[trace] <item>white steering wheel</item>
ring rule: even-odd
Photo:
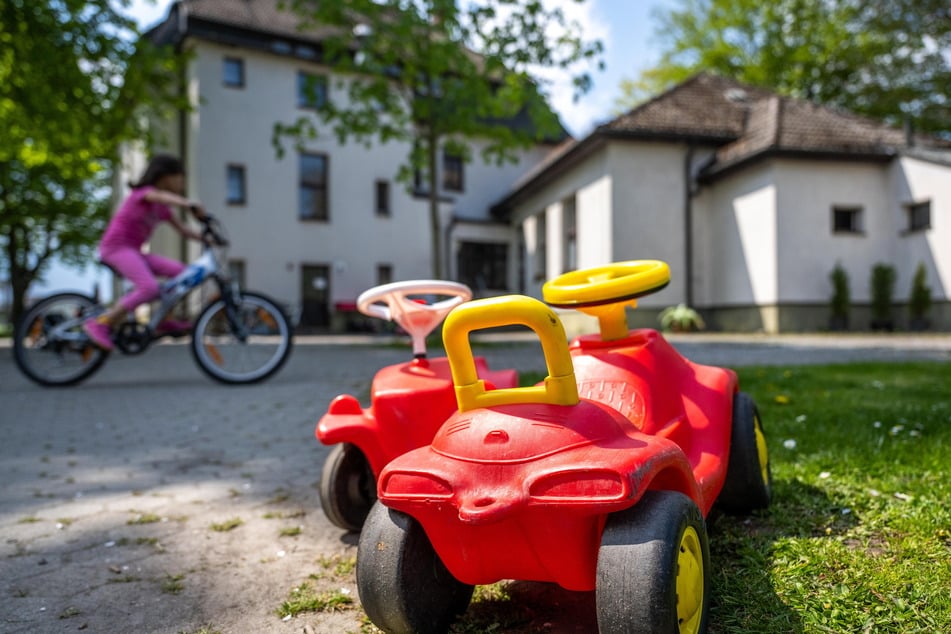
[[[425,339],[443,320],[451,310],[472,297],[471,289],[466,285],[456,282],[437,280],[412,280],[381,285],[367,290],[357,298],[357,309],[363,314],[389,321],[394,321],[412,337],[414,357],[424,357],[426,353]],[[448,296],[448,298],[428,304],[422,297],[426,295]]]

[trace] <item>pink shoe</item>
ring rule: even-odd
[[[193,326],[192,322],[184,320],[168,319],[161,321],[156,327],[156,334],[160,335],[165,334],[186,334],[191,331]]]
[[[111,338],[111,329],[106,325],[99,322],[94,319],[85,321],[82,327],[85,332],[93,343],[100,348],[106,351],[111,351],[114,347]]]

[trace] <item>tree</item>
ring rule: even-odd
[[[181,105],[172,90],[178,66],[172,52],[159,52],[138,38],[135,23],[121,15],[113,5],[128,6],[130,0],[4,0],[0,5],[0,238],[0,277],[7,275],[12,291],[12,320],[20,316],[29,284],[41,278],[54,258],[77,264],[87,259],[108,218],[109,176],[122,142],[146,136],[145,113]]]
[[[951,133],[951,102],[947,98],[947,88],[951,83],[951,6],[944,0],[776,0],[768,3],[755,0],[682,0],[676,9],[654,13],[660,24],[656,32],[663,50],[659,64],[643,73],[637,81],[624,80],[619,104],[628,107],[704,69],[791,96],[816,101],[896,124],[910,120],[920,131]]]
[[[483,160],[499,163],[515,159],[515,150],[564,134],[557,116],[548,108],[544,85],[533,79],[532,70],[555,67],[570,72],[577,62],[600,62],[601,42],[585,42],[575,35],[580,29],[558,9],[546,9],[542,0],[481,0],[460,8],[455,0],[356,0],[315,3],[309,0],[288,0],[285,4],[303,18],[303,27],[319,28],[328,35],[322,41],[322,61],[336,70],[340,88],[347,93],[346,106],[328,102],[318,111],[320,119],[330,126],[341,144],[353,139],[366,145],[396,141],[408,142],[412,148],[398,174],[399,181],[411,186],[417,173],[425,175],[429,205],[433,277],[442,278],[442,255],[437,180],[438,152],[442,149],[467,161],[472,159],[466,140],[477,138],[485,141]],[[299,146],[319,134],[313,118],[303,117],[292,123],[275,125],[275,143],[281,153],[283,138],[295,138]],[[591,86],[590,74],[581,70],[573,79],[577,97]],[[509,125],[517,116],[529,122],[527,126]]]

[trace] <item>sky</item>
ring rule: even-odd
[[[570,82],[563,77],[549,87],[552,105],[558,113],[564,125],[575,138],[583,138],[599,124],[606,122],[618,115],[616,101],[620,94],[619,84],[624,78],[634,79],[645,69],[653,65],[659,57],[653,35],[656,22],[650,15],[655,8],[668,9],[676,5],[678,0],[587,0],[580,4],[571,0],[546,0],[549,6],[560,5],[570,19],[581,25],[583,39],[588,40],[600,39],[604,46],[604,71],[591,69],[594,87],[577,102],[574,101]],[[110,276],[107,271],[90,266],[83,272],[55,265],[45,284],[39,285],[32,291],[40,294],[64,288],[72,288],[91,293],[96,283],[105,292],[109,287]],[[143,31],[161,21],[166,15],[173,0],[133,0],[124,12],[135,19]]]

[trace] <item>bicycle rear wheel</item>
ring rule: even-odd
[[[208,305],[199,316],[194,329],[191,347],[196,362],[201,369],[212,378],[224,383],[235,384],[253,383],[267,378],[279,369],[291,354],[293,332],[289,321],[281,308],[272,300],[258,293],[243,292],[235,296],[233,311],[224,299],[219,299]]]
[[[92,297],[76,293],[61,293],[50,296],[33,305],[22,317],[15,328],[13,345],[15,362],[21,372],[36,383],[47,386],[66,386],[75,384],[92,375],[105,361],[109,354],[91,343],[82,328],[82,322],[103,310]]]

